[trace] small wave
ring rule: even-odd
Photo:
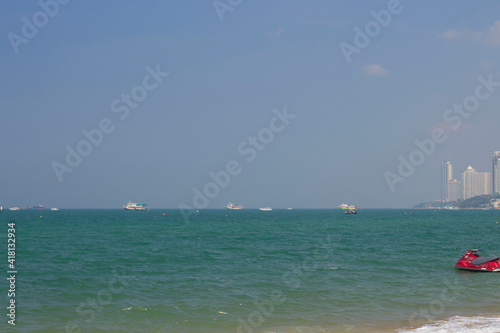
[[[145,311],[149,309],[147,307],[135,306],[133,307],[129,307],[121,309],[124,311],[136,310]]]
[[[321,270],[333,270],[342,269],[346,269],[349,267],[345,266],[334,266],[330,267],[318,268]]]
[[[477,316],[471,317],[455,316],[445,320],[437,321],[418,328],[407,330],[399,330],[398,333],[426,332],[445,333],[451,332],[462,333],[481,333],[500,332],[500,317]]]

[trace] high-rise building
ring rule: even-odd
[[[444,161],[442,165],[441,180],[441,199],[443,202],[452,201],[450,200],[449,191],[449,187],[448,185],[449,181],[453,180],[453,169],[450,161]]]
[[[500,194],[500,151],[495,151],[494,153],[492,167],[492,175],[493,185],[492,183],[493,189],[493,195],[495,195]]]
[[[448,201],[457,201],[460,199],[461,189],[461,183],[455,179],[453,179],[448,182]]]
[[[491,195],[491,173],[485,172],[478,172],[474,170],[470,165],[466,170],[462,172],[462,189],[461,198],[464,200],[475,196],[484,195]]]
[[[461,183],[455,179],[453,179],[453,168],[450,161],[444,161],[442,165],[441,193],[441,200],[444,202],[456,201],[460,199],[461,189],[460,185]]]

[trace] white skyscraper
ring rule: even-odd
[[[455,179],[453,179],[448,182],[448,196],[449,200],[447,201],[457,201],[460,199],[461,187],[461,183]]]
[[[462,172],[462,191],[461,198],[464,200],[473,197],[481,195],[491,195],[491,173],[485,172],[480,173],[480,172],[475,171],[470,165],[466,170]]]
[[[492,169],[493,175],[492,173],[493,183],[493,195],[495,195],[500,194],[500,151],[496,151],[494,152]]]
[[[449,188],[449,182],[453,180],[453,171],[452,166],[450,161],[444,161],[442,165],[441,180],[441,200],[444,202],[450,201]]]
[[[441,200],[444,202],[456,201],[460,199],[461,187],[460,188],[461,183],[455,179],[453,179],[453,168],[450,161],[444,161],[442,165],[441,186]]]

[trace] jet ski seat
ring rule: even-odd
[[[480,265],[490,261],[494,261],[495,260],[500,259],[500,257],[480,257],[471,261],[471,264],[476,265]]]

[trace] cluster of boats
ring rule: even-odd
[[[343,213],[345,214],[356,214],[358,209],[357,206],[353,205],[349,205],[344,203],[341,205],[337,207],[345,212]]]
[[[123,209],[127,210],[138,211],[145,211],[149,210],[149,206],[144,203],[137,203],[130,201],[126,204],[128,205],[123,205]],[[355,205],[349,205],[344,203],[337,208],[343,210],[345,214],[356,214],[358,209]],[[12,211],[25,210],[41,210],[45,209],[43,205],[36,205],[35,206],[31,206],[24,208],[12,207],[8,209]],[[226,209],[231,210],[242,210],[244,206],[231,203],[226,204]],[[262,207],[258,210],[265,211],[272,211],[272,207]],[[60,210],[57,208],[51,208],[49,209],[55,211]],[[4,207],[0,206],[0,212],[3,212],[3,208]],[[293,208],[288,208],[286,209],[290,210]]]
[[[341,205],[337,207],[342,210],[343,210],[345,214],[356,214],[358,209],[358,207],[354,205],[349,205],[344,203]],[[229,203],[226,205],[226,209],[231,210],[242,210],[244,206],[233,204],[235,203]],[[259,208],[259,210],[264,211],[272,211],[272,207],[261,207],[263,208]],[[286,209],[290,210],[293,208],[288,208]]]
[[[13,207],[12,207],[8,209],[12,211],[27,210],[43,210],[45,209],[44,205],[36,205],[34,206],[29,206],[25,208]],[[53,211],[57,211],[60,209],[54,207],[49,209]],[[0,212],[4,211],[3,210],[3,208],[1,205],[0,207]]]
[[[235,203],[229,203],[226,205],[226,209],[231,210],[242,210],[243,208],[243,206],[234,204]],[[272,208],[270,207],[262,207],[264,208],[259,208],[259,210],[264,211],[272,211]]]

